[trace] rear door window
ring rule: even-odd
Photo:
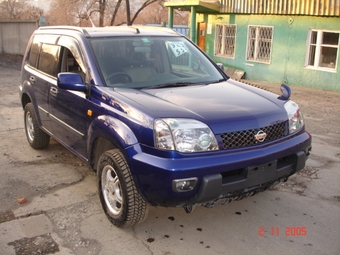
[[[41,50],[38,63],[38,69],[45,73],[50,75],[54,77],[57,77],[58,72],[59,68],[59,58],[60,46],[56,45],[48,44],[42,44]]]

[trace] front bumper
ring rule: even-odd
[[[300,151],[287,157],[264,164],[249,167],[231,172],[226,177],[221,174],[208,175],[204,177],[201,185],[196,197],[186,204],[188,205],[201,204],[210,207],[217,203],[228,203],[234,200],[239,200],[245,197],[251,196],[272,186],[284,180],[287,180],[288,177],[303,169],[309,153],[310,148],[307,153],[304,151]]]
[[[156,156],[152,148],[142,148],[139,144],[129,148],[126,154],[130,155],[129,163],[136,185],[143,196],[151,205],[172,206],[188,206],[196,204],[202,204],[207,206],[217,200],[224,198],[233,199],[239,194],[251,194],[267,188],[277,181],[282,180],[303,169],[311,149],[311,137],[306,131],[296,136],[266,144],[266,145],[227,151],[221,151],[204,153],[186,154],[185,155],[174,152],[170,155],[164,152],[164,155]],[[197,184],[193,190],[186,192],[175,192],[172,185],[172,180],[191,178],[193,177],[199,178]]]

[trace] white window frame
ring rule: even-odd
[[[305,68],[310,69],[331,72],[336,72],[338,63],[339,62],[340,40],[340,30],[329,30],[313,29],[309,29],[306,49]],[[323,47],[331,48],[335,48],[337,49],[337,53],[335,57],[335,61],[334,65],[331,65],[327,67],[323,66],[321,66],[322,50]],[[334,33],[339,35],[338,45],[336,45],[322,44],[323,33]],[[314,58],[314,64],[312,65],[309,64],[312,52],[311,51],[311,46],[315,45],[315,52],[313,56]],[[312,36],[313,32],[317,32],[317,34],[316,43],[312,43]]]
[[[272,63],[271,62],[272,54],[273,43],[274,31],[274,27],[272,26],[267,26],[249,25],[248,28],[247,44],[246,57],[246,61],[268,64]],[[261,50],[261,42],[262,42],[265,41],[266,43],[270,43],[270,47],[269,50],[270,50],[268,59],[265,59],[261,58],[260,54]],[[271,32],[271,38],[269,39],[260,37],[260,30],[264,28],[273,30]],[[254,38],[251,38],[251,35],[250,30],[252,29],[254,28],[256,29]],[[251,42],[254,41],[254,45],[255,46],[251,47]]]
[[[236,42],[237,25],[235,24],[216,24],[215,34],[214,53],[215,56],[224,57],[233,59],[235,58]],[[235,34],[233,35],[227,35],[226,30],[232,26],[235,30]],[[228,39],[232,38],[235,44],[231,45],[227,45],[229,40]],[[226,50],[227,47],[233,52],[229,55]],[[222,30],[222,35],[221,35],[217,32],[219,31]],[[217,46],[220,45],[220,47]],[[219,29],[217,28],[220,27]]]

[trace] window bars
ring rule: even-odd
[[[247,51],[246,60],[251,61],[263,63],[270,63],[272,50],[273,31],[273,27],[261,26],[249,26],[248,30],[248,34]]]
[[[217,56],[221,56],[229,58],[234,58],[235,54],[236,36],[236,30],[237,28],[235,24],[228,24],[224,25],[218,24],[216,25],[215,40],[215,48],[214,54]]]

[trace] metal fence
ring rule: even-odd
[[[20,21],[4,20],[0,20],[0,53],[15,54],[23,55],[25,51],[27,43],[34,30],[38,29],[38,21]]]

